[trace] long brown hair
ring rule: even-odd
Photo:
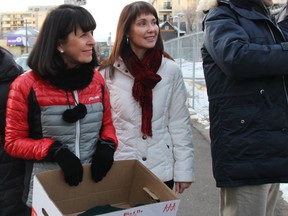
[[[159,19],[156,11],[154,7],[150,3],[143,1],[137,1],[129,4],[124,7],[119,17],[116,34],[115,41],[111,53],[108,58],[102,61],[100,65],[99,70],[103,69],[110,66],[110,71],[113,75],[114,70],[112,66],[116,60],[120,57],[123,51],[129,46],[126,35],[129,31],[132,24],[136,19],[136,18],[142,14],[152,14],[156,19],[156,23],[159,28]],[[164,51],[164,47],[162,38],[159,32],[155,47],[161,51],[162,51],[164,56],[168,58],[173,59],[169,54]]]

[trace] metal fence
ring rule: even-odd
[[[195,61],[196,62],[202,61],[201,58],[200,48],[201,48],[203,41],[203,32],[199,32],[195,33],[184,36],[177,38],[164,42],[164,46],[166,51],[175,59],[184,59],[191,62]]]
[[[202,115],[200,118],[209,121],[208,112],[208,101],[207,97],[205,81],[202,67],[201,48],[203,41],[203,32],[199,32],[183,36],[164,42],[164,48],[175,60],[179,65],[182,71],[184,79],[187,89],[188,93],[188,97],[187,104],[190,109],[194,110],[197,114]]]

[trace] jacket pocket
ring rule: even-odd
[[[265,135],[263,127],[263,120],[261,117],[261,109],[255,105],[251,104],[247,105],[243,105],[223,109],[221,113],[221,133],[222,143],[227,150],[227,156],[238,160],[251,158],[256,156],[262,158],[264,154],[263,144],[265,139]]]

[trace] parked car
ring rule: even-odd
[[[19,57],[15,59],[16,63],[22,67],[24,71],[30,70],[29,65],[28,67],[27,62],[29,55],[28,53],[25,53],[23,54]]]

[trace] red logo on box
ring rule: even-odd
[[[171,212],[176,210],[176,203],[168,203],[170,204],[166,204],[163,210],[163,212],[169,212],[170,211]]]

